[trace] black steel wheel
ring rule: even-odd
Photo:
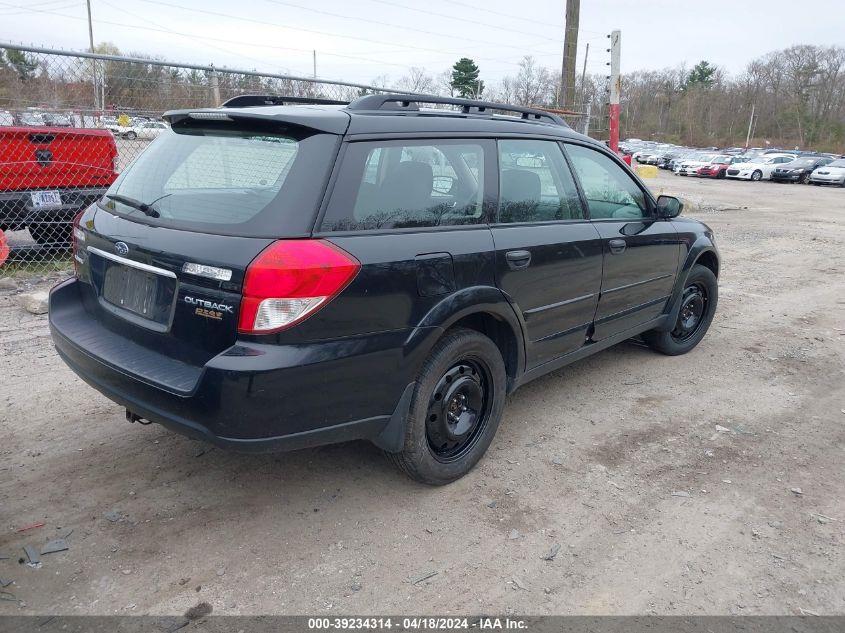
[[[706,286],[701,282],[694,282],[684,289],[681,300],[681,306],[675,326],[671,333],[676,342],[683,343],[695,335],[702,324],[707,308],[708,294]]]
[[[687,353],[701,341],[707,332],[714,316],[718,300],[718,284],[715,274],[705,266],[696,264],[690,271],[684,284],[683,289],[671,314],[677,314],[674,322],[661,328],[645,332],[641,337],[654,350],[667,355],[678,355]]]
[[[490,379],[488,371],[481,360],[467,358],[459,361],[449,368],[436,385],[430,397],[426,417],[426,434],[429,445],[436,459],[445,462],[460,458],[477,440],[489,419],[491,404],[488,394]]]
[[[406,422],[404,443],[400,451],[387,453],[388,457],[411,478],[426,484],[441,485],[454,481],[469,472],[484,454],[493,438],[501,418],[505,398],[506,372],[501,352],[491,339],[477,331],[464,328],[453,328],[438,341],[421,367],[415,386]]]

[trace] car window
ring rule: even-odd
[[[645,193],[629,175],[609,157],[599,151],[578,145],[567,144],[566,148],[586,198],[592,219],[608,219],[612,218],[631,219],[642,218],[648,215]]]
[[[323,182],[331,166],[330,156],[336,141],[331,135],[274,132],[267,126],[217,128],[193,124],[179,126],[160,135],[118,178],[99,204],[112,212],[144,223],[188,230],[207,231],[219,234],[279,237],[280,225],[291,216],[301,216],[315,207],[323,190]],[[145,216],[135,208],[107,195],[115,195],[148,203],[155,201],[156,217]]]
[[[499,197],[498,222],[507,223],[583,219],[583,208],[572,176],[557,142],[537,140],[502,140],[498,142],[499,160]]]
[[[484,149],[480,143],[440,140],[434,143],[427,141],[387,141],[350,144],[344,157],[338,182],[321,226],[322,231],[394,229],[475,224],[483,222]]]

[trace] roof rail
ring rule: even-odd
[[[221,107],[246,107],[296,104],[331,105],[347,105],[349,101],[343,101],[319,98],[287,96],[275,95],[239,95],[229,99],[222,104]]]
[[[488,114],[492,116],[494,111],[511,112],[518,113],[524,121],[541,121],[563,126],[569,127],[563,119],[555,114],[534,108],[470,99],[425,95],[403,94],[379,94],[364,96],[356,99],[349,104],[347,109],[353,111],[375,111],[382,110],[405,111],[419,111],[419,104],[438,104],[460,106],[463,114]]]

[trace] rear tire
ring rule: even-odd
[[[706,335],[716,310],[718,299],[718,285],[717,278],[711,270],[702,265],[697,264],[692,269],[684,284],[684,289],[678,300],[681,304],[676,321],[671,331],[662,331],[652,330],[644,333],[642,337],[646,344],[654,350],[667,355],[680,355],[691,351]]]
[[[135,132],[132,131],[128,132],[124,135],[124,138],[130,140],[134,140],[137,138],[137,134]]]
[[[501,352],[490,339],[476,331],[463,328],[452,329],[436,344],[420,370],[407,418],[404,447],[399,453],[387,453],[388,458],[411,479],[430,485],[443,485],[456,480],[468,473],[485,453],[495,434],[500,421],[505,401],[506,374]]]

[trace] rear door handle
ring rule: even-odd
[[[627,245],[625,240],[617,238],[609,240],[609,246],[611,253],[616,254],[620,254],[624,252]]]
[[[530,251],[524,250],[516,250],[512,251],[508,251],[505,256],[510,268],[516,270],[528,267],[531,260],[531,255]]]

